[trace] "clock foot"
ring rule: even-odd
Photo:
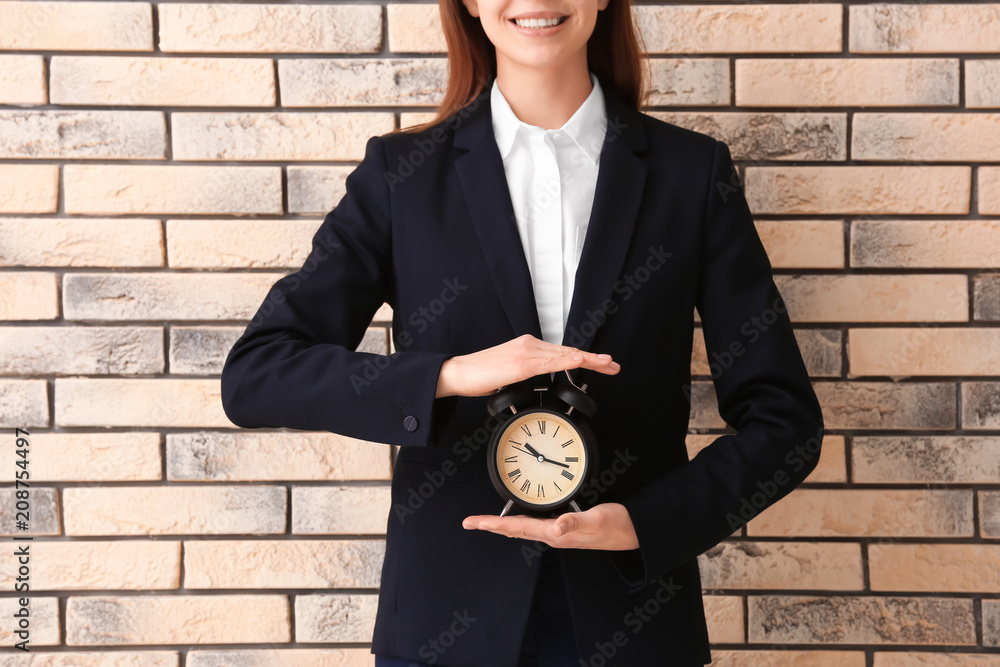
[[[508,500],[505,506],[501,512],[499,516],[502,518],[503,517],[510,511],[513,506],[513,501],[509,500]]]
[[[575,500],[574,500],[569,503],[571,507],[574,511],[579,513],[583,511],[581,509],[579,506],[576,502]]]

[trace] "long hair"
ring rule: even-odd
[[[449,72],[447,90],[434,118],[427,122],[399,130],[407,132],[419,132],[447,119],[474,100],[497,71],[495,48],[483,29],[480,19],[471,15],[460,0],[439,0],[439,6],[442,25],[447,45]],[[610,0],[608,7],[598,12],[596,24],[587,44],[588,69],[596,75],[603,89],[611,91],[632,107],[638,110],[646,105],[648,75],[645,68],[648,64],[643,57],[644,47],[640,48],[641,34],[635,27],[631,0]]]

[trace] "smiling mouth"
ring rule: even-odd
[[[569,16],[563,16],[552,19],[511,19],[511,22],[520,27],[527,28],[547,28],[556,26],[562,24]]]

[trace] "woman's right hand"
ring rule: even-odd
[[[491,394],[500,387],[508,385],[546,373],[582,367],[613,375],[619,372],[621,366],[612,360],[610,355],[582,351],[573,347],[558,345],[541,340],[530,334],[524,334],[507,342],[470,354],[451,357],[442,364],[435,397],[458,396],[483,396]]]

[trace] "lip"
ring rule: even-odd
[[[538,19],[559,18],[565,15],[552,11],[539,11],[535,12],[531,12],[522,14],[511,18],[512,21],[516,19]]]

